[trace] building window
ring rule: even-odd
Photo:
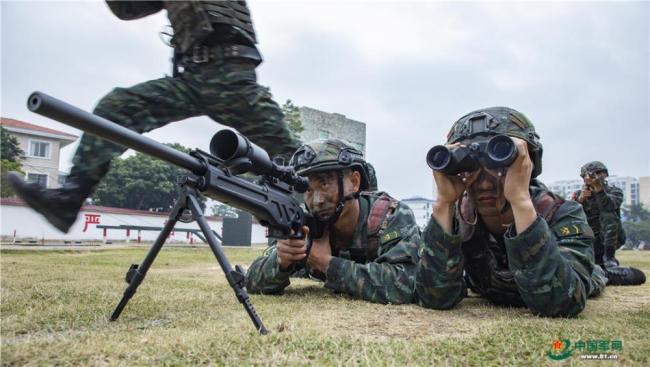
[[[29,150],[29,155],[32,157],[46,158],[50,158],[50,143],[41,141],[30,141]]]
[[[28,173],[27,176],[27,181],[32,183],[36,183],[41,186],[45,188],[47,187],[47,175],[45,174],[40,174]]]
[[[321,129],[319,129],[319,139],[327,139],[331,136],[330,135],[329,131]]]

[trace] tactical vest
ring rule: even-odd
[[[362,192],[362,195],[367,194],[379,196],[371,206],[369,210],[367,221],[367,245],[363,248],[350,248],[341,251],[348,251],[352,261],[359,263],[366,263],[374,261],[378,256],[380,241],[381,236],[388,226],[390,217],[399,205],[399,201],[393,198],[385,192]]]
[[[581,204],[586,215],[589,226],[592,228],[596,237],[600,236],[601,230],[601,225],[600,218],[601,212],[599,208],[595,198],[591,197],[593,198],[588,198],[583,202]],[[572,200],[577,201],[581,191],[575,191],[572,196]],[[605,195],[612,190],[609,185],[605,185],[604,189]],[[616,210],[616,214],[620,219],[620,207]]]
[[[470,218],[472,222],[466,222],[467,219],[458,221],[459,231],[463,240],[463,252],[466,256],[465,265],[465,279],[470,289],[476,293],[486,297],[497,304],[521,307],[525,305],[520,295],[514,279],[514,274],[509,270],[507,256],[501,241],[493,243],[488,240],[489,234],[486,228],[478,227],[471,223],[476,223],[475,212],[473,217],[467,211],[469,207],[466,202],[461,202],[460,212],[464,212],[464,218]],[[538,193],[537,188],[532,193],[532,201],[537,214],[550,224],[557,211],[566,201],[549,191]],[[477,239],[471,241],[477,230]],[[492,245],[495,249],[489,249]]]
[[[532,199],[533,205],[537,213],[549,223],[557,210],[565,201],[565,200],[549,191],[547,191],[538,195],[534,195]],[[471,208],[469,200],[462,200],[458,209],[457,210],[457,215],[461,218],[458,222],[459,228],[459,232],[462,236],[462,240],[465,241],[469,240],[473,235],[474,224],[476,223],[476,213]]]
[[[215,31],[214,24],[221,24],[230,25],[240,30],[244,36],[253,44],[257,43],[249,10],[244,0],[238,1],[165,1],[164,6],[168,13],[168,17],[174,32],[172,43],[180,53],[187,53],[192,47],[200,45]]]

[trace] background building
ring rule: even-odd
[[[433,200],[418,196],[404,199],[401,201],[406,204],[410,207],[414,214],[417,223],[419,227],[423,229],[427,224],[432,213]]]
[[[20,147],[25,153],[25,158],[21,161],[22,169],[25,173],[28,181],[36,182],[48,188],[55,188],[60,186],[59,156],[62,148],[74,142],[78,136],[48,128],[9,118],[0,118],[0,123],[5,130],[16,137]]]
[[[609,185],[615,186],[621,189],[624,194],[624,198],[623,205],[635,205],[639,203],[640,199],[640,191],[639,179],[632,177],[625,177],[609,176],[607,179]],[[548,186],[550,190],[563,197],[569,199],[573,192],[580,190],[583,184],[583,179],[575,179],[573,180],[564,180],[551,183]]]
[[[365,154],[366,150],[366,124],[362,122],[346,118],[346,116],[338,113],[329,113],[306,107],[300,107],[300,117],[303,130],[300,135],[303,142],[319,139],[338,138],[349,142]]]
[[[650,176],[644,176],[646,177],[641,177],[638,179],[639,183],[639,202],[642,203],[645,208],[650,210]]]

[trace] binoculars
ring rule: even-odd
[[[494,169],[510,166],[516,158],[518,153],[516,145],[513,139],[505,135],[496,135],[485,141],[473,142],[466,146],[450,148],[443,145],[436,145],[429,150],[426,157],[427,163],[432,170],[440,171],[450,175],[466,172],[472,172],[478,169],[482,166],[489,169]]]

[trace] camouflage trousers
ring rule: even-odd
[[[616,249],[620,248],[625,242],[625,235],[620,218],[616,213],[601,212],[599,217],[600,227],[600,231],[596,235],[593,245],[596,263],[601,264],[603,263],[603,255],[614,256]]]
[[[93,113],[139,133],[147,132],[173,122],[196,116],[205,115],[217,122],[235,128],[255,143],[268,151],[270,157],[281,154],[289,158],[297,148],[299,143],[284,123],[282,110],[272,97],[268,89],[258,84],[254,64],[233,59],[214,62],[188,65],[177,78],[167,77],[149,81],[127,88],[116,88],[100,100]],[[125,152],[126,148],[84,133],[73,160],[72,176],[80,176],[97,182],[107,173],[110,161]]]

